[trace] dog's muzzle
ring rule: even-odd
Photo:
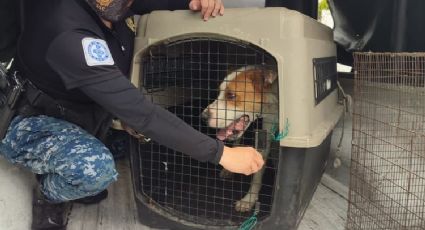
[[[224,141],[225,140],[233,141],[241,137],[250,124],[250,119],[248,115],[243,115],[243,116],[235,120],[227,126],[228,127],[218,129],[217,134],[217,139]]]

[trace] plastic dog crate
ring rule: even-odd
[[[226,15],[203,22],[198,14],[187,11],[158,11],[142,17],[138,25],[132,73],[132,82],[143,90],[142,92],[154,102],[174,113],[195,128],[213,137],[218,137],[221,130],[202,118],[202,114],[221,96],[219,86],[229,79],[247,79],[248,73],[258,73],[262,82],[268,73],[274,73],[276,77],[271,86],[262,88],[261,95],[257,91],[243,92],[247,101],[250,94],[260,96],[261,100],[254,103],[260,110],[255,115],[247,118],[250,122],[242,136],[236,140],[224,139],[228,146],[252,146],[269,151],[257,201],[253,207],[243,211],[237,209],[235,203],[244,197],[253,183],[250,176],[236,175],[226,175],[220,166],[199,162],[154,142],[143,143],[131,140],[131,162],[133,183],[140,221],[144,224],[156,228],[179,229],[234,229],[254,214],[258,217],[257,229],[293,229],[297,227],[321,178],[328,158],[332,131],[343,111],[343,107],[338,102],[336,63],[336,51],[331,30],[316,21],[297,12],[281,8],[249,8],[244,9],[226,9]],[[277,96],[273,110],[265,110],[265,89]],[[233,114],[225,102],[225,114]],[[226,77],[235,72],[235,78]],[[239,129],[232,137],[240,135]],[[276,114],[265,114],[272,111]]]

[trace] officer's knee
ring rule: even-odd
[[[107,188],[112,182],[116,181],[118,173],[116,172],[115,165],[114,161],[112,157],[106,157],[101,155],[97,156],[84,157],[80,160],[78,162],[73,171],[73,183],[78,185],[79,189],[85,191],[89,193],[94,193],[99,192]]]
[[[117,180],[117,176],[118,174],[116,171],[115,164],[112,158],[107,160],[103,160],[100,165],[99,165],[95,168],[96,172],[96,176],[92,177],[94,185],[99,189],[105,189],[113,182]]]

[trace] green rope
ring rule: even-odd
[[[273,124],[272,128],[271,129],[271,135],[273,140],[275,141],[279,141],[283,139],[288,135],[289,131],[290,124],[288,119],[286,119],[285,127],[283,131],[281,132],[279,132],[278,123]]]
[[[289,121],[290,120],[286,119],[285,127],[283,131],[279,133],[278,123],[273,124],[272,128],[271,129],[271,135],[273,140],[275,141],[279,141],[283,139],[288,135],[289,131]],[[259,211],[259,201],[258,203],[257,201],[256,206],[254,213],[250,218],[243,222],[241,226],[237,229],[240,230],[252,230],[255,226],[257,223],[257,215]]]
[[[253,216],[252,216],[248,219],[240,226],[238,230],[252,230],[255,226],[257,223],[257,218],[255,213],[254,212]]]
[[[238,230],[252,230],[255,226],[257,223],[257,214],[259,213],[260,209],[260,202],[257,201],[255,204],[255,207],[253,215],[248,219],[242,223]]]

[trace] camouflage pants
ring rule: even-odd
[[[111,183],[117,179],[117,173],[112,155],[108,149],[97,139],[79,127],[71,123],[55,118],[44,116],[38,116],[25,118],[18,116],[12,122],[5,137],[0,144],[0,155],[4,156],[7,160],[15,164],[31,170],[33,173],[41,175],[40,186],[43,193],[51,202],[62,202],[81,198],[94,195],[104,190]]]

